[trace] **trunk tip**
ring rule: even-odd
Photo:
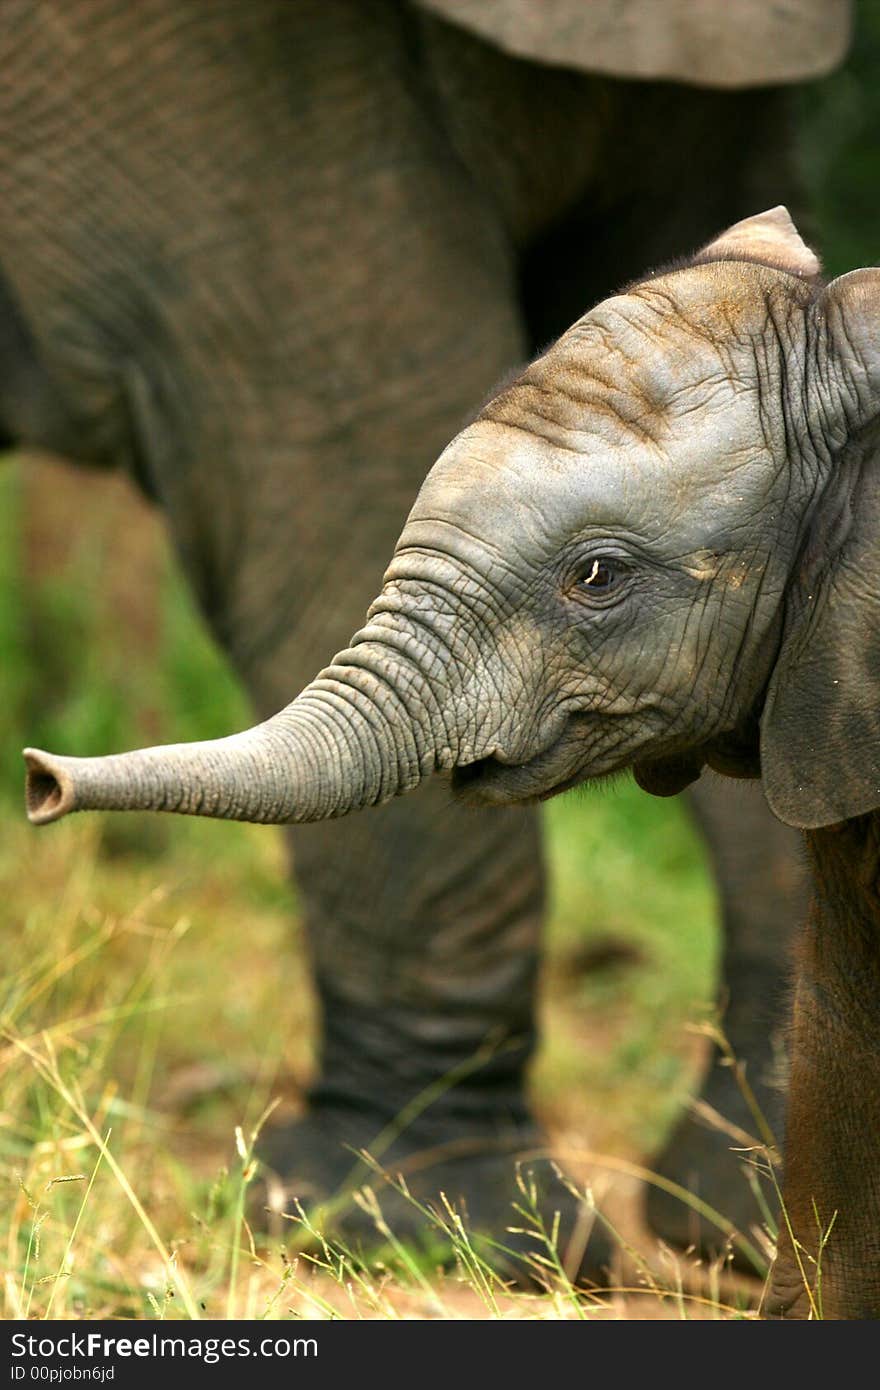
[[[72,777],[61,765],[61,761],[42,751],[28,748],[23,751],[26,768],[25,803],[28,820],[35,825],[46,824],[59,819],[75,808],[75,802]]]

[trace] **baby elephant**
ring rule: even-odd
[[[781,1236],[767,1308],[788,1316],[880,1317],[880,816],[880,473],[877,442],[880,395],[880,269],[857,270],[825,286],[817,260],[781,207],[733,226],[690,260],[659,271],[595,308],[491,400],[444,452],[424,482],[364,629],[291,705],[259,727],[220,741],[81,760],[28,751],[27,809],[36,824],[85,808],[153,809],[265,822],[299,822],[342,816],[408,791],[437,770],[451,771],[455,794],[483,806],[546,798],[589,779],[631,767],[644,790],[674,795],[708,767],[733,777],[761,777],[770,806],[781,820],[806,831],[815,900],[797,960]]]

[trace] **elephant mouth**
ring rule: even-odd
[[[589,716],[572,715],[560,736],[548,747],[529,760],[516,764],[505,762],[493,755],[454,768],[452,774],[452,790],[458,800],[477,806],[504,805],[548,800],[595,776],[612,769],[594,767],[584,746],[585,726]]]
[[[587,781],[610,776],[632,767],[638,786],[655,796],[666,797],[678,794],[698,778],[707,762],[730,775],[753,776],[752,770],[733,773],[728,765],[720,766],[704,746],[643,758],[634,750],[626,754],[617,746],[613,753],[598,753],[590,731],[595,731],[595,722],[587,715],[572,715],[561,734],[548,748],[520,764],[508,763],[493,755],[455,768],[452,774],[452,790],[457,799],[476,806],[500,805],[546,801]]]

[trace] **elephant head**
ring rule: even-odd
[[[544,798],[580,782],[634,766],[640,785],[661,795],[677,792],[707,764],[731,775],[762,776],[770,805],[781,819],[804,828],[831,823],[880,805],[880,552],[875,537],[880,499],[875,453],[880,375],[880,270],[859,270],[823,286],[817,262],[782,207],[738,223],[692,259],[651,275],[593,309],[492,399],[450,444],[426,477],[364,628],[302,694],[271,720],[232,738],[95,759],[60,758],[28,749],[28,810],[37,824],[85,808],[154,809],[266,822],[312,821],[381,803],[446,768],[458,793],[483,804]]]

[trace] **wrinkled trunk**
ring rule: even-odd
[[[413,642],[357,642],[344,653],[279,714],[248,731],[214,741],[166,746],[100,758],[62,757],[27,749],[26,807],[33,824],[47,823],[77,809],[153,810],[266,823],[290,823],[323,820],[382,803],[417,786],[432,771],[453,766],[456,754],[443,718],[417,660],[400,648]]]

